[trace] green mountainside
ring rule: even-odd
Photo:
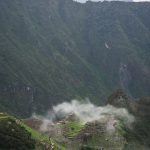
[[[53,139],[49,139],[49,136],[42,134],[39,132],[31,128],[25,124],[23,122],[21,119],[18,119],[14,117],[4,113],[0,113],[0,150],[39,150],[66,150],[63,146],[56,143]]]
[[[74,98],[83,98],[87,97],[97,104],[102,104],[106,99],[107,95],[111,93],[114,89],[122,88],[131,96],[136,97],[148,95],[150,90],[150,82],[149,78],[150,74],[150,49],[150,21],[149,17],[150,11],[150,3],[135,3],[113,2],[102,2],[96,3],[88,2],[84,4],[77,3],[70,0],[2,0],[0,2],[0,110],[23,116],[29,116],[33,111],[43,112],[53,104]]]

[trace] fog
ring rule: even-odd
[[[85,124],[85,123],[94,121],[98,120],[102,120],[106,118],[107,117],[115,118],[123,120],[126,124],[131,124],[134,120],[134,116],[133,116],[124,108],[115,108],[115,107],[110,105],[102,106],[97,106],[93,104],[88,100],[81,102],[77,100],[73,100],[70,102],[64,102],[53,107],[53,112],[57,115],[55,116],[64,117],[70,114],[74,114],[78,117],[81,122]]]
[[[40,131],[47,131],[47,128],[50,123],[52,125],[59,121],[64,119],[71,114],[74,114],[80,123],[84,124],[95,121],[103,122],[107,123],[107,129],[110,130],[114,130],[113,127],[114,129],[113,125],[117,122],[121,120],[127,127],[131,127],[133,122],[135,121],[135,120],[134,116],[129,113],[125,108],[117,108],[111,105],[101,106],[97,106],[92,103],[88,100],[83,101],[73,100],[70,102],[64,102],[55,106],[50,110],[49,110],[45,116],[38,116],[34,114],[33,116],[35,119],[35,117],[43,121]]]

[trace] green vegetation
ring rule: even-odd
[[[66,148],[60,145],[55,141],[52,139],[48,139],[50,138],[46,135],[39,133],[39,132],[32,129],[23,123],[22,121],[15,118],[6,114],[2,113],[0,113],[0,149],[3,150],[8,150],[12,149],[19,150],[45,150],[45,147],[48,146],[50,147],[52,145],[54,146],[54,150],[66,150]]]
[[[76,136],[80,133],[80,130],[81,132],[84,127],[84,125],[79,122],[75,121],[70,121],[66,123],[65,123],[62,128],[66,128],[67,130],[67,132],[65,134],[66,137],[71,138],[75,137]]]
[[[124,146],[126,142],[126,141],[122,135],[117,131],[113,134],[110,134],[106,132],[107,133],[97,134],[96,134],[93,136],[92,137],[87,143],[87,146],[92,147],[105,147],[107,149],[111,148],[110,147],[115,149],[119,148],[121,149],[122,147],[122,150]]]
[[[35,147],[35,142],[32,138],[30,133],[26,131],[23,127],[19,126],[13,118],[5,114],[0,114],[0,149],[5,150],[9,149],[22,150],[33,150]]]
[[[0,0],[0,17],[1,21],[0,26],[0,110],[10,112],[25,117],[30,116],[33,111],[37,111],[41,114],[53,104],[78,97],[82,98],[89,97],[95,104],[103,104],[106,98],[114,89],[122,87],[130,94],[134,97],[148,95],[150,90],[149,69],[150,61],[149,57],[150,53],[149,49],[150,43],[150,21],[149,17],[150,11],[150,3],[135,3],[113,2],[91,3],[81,4],[68,0],[44,0],[46,1],[36,0],[31,1],[29,0],[24,1],[16,0]]]

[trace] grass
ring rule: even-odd
[[[54,150],[66,150],[66,148],[60,145],[53,139],[49,139],[48,135],[45,135],[31,128],[25,124],[21,121],[20,121],[14,117],[12,116],[10,116],[4,113],[0,113],[0,123],[5,121],[8,122],[10,120],[16,121],[20,122],[16,124],[17,126],[15,127],[19,126],[23,128],[21,129],[24,129],[29,133],[31,134],[31,139],[32,139],[37,143],[41,143],[40,146],[43,142],[44,143],[48,145],[52,145],[50,144],[54,145]]]
[[[65,126],[63,127],[68,129],[68,133],[67,131],[66,135],[68,138],[72,138],[76,136],[84,127],[85,126],[80,123],[75,121],[73,122],[68,122],[64,125]]]
[[[59,145],[56,141],[51,138],[50,140],[48,136],[49,135],[45,135],[38,132],[33,129],[32,129],[28,126],[23,123],[21,123],[21,124],[27,131],[31,133],[31,137],[37,141],[38,141],[48,144],[53,144],[55,148],[55,150],[66,150],[66,148],[64,147]]]

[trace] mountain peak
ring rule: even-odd
[[[111,95],[108,99],[108,104],[110,104],[116,107],[123,107],[128,108],[129,106],[129,101],[130,101],[128,97],[122,89],[119,89],[117,90],[112,94]]]

